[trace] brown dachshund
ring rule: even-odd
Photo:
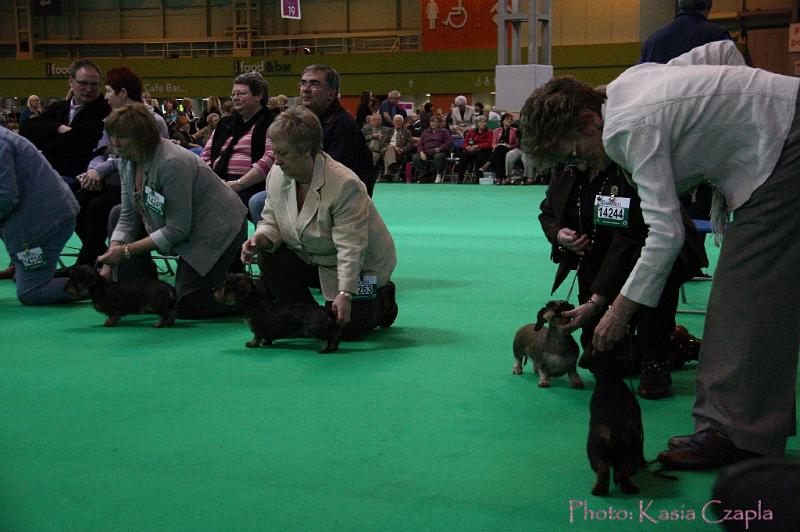
[[[560,314],[575,307],[565,301],[550,301],[538,312],[536,324],[529,324],[522,327],[516,333],[513,344],[513,351],[515,359],[513,374],[523,374],[522,366],[530,357],[533,361],[534,371],[539,373],[539,387],[547,387],[551,385],[550,378],[568,374],[572,387],[583,389],[584,385],[576,370],[579,348],[577,343],[570,334],[559,327],[562,323]],[[545,322],[549,323],[547,329],[542,328]]]

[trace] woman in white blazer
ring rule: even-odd
[[[363,183],[356,174],[321,151],[323,131],[316,115],[305,108],[300,107],[283,112],[275,120],[267,132],[274,144],[275,164],[269,175],[267,200],[255,233],[242,247],[242,261],[253,262],[257,250],[259,266],[266,283],[278,301],[293,302],[314,302],[308,287],[320,287],[327,304],[336,313],[339,324],[353,323],[348,331],[354,336],[377,326],[390,327],[397,314],[394,284],[389,280],[397,261],[394,242]]]
[[[215,302],[212,290],[222,282],[225,274],[236,260],[242,243],[246,239],[245,208],[235,193],[220,180],[209,167],[190,151],[161,138],[149,112],[140,104],[124,106],[113,111],[106,120],[106,128],[112,144],[122,159],[120,168],[122,200],[120,217],[112,234],[109,249],[97,259],[104,264],[103,275],[110,276],[110,266],[118,265],[138,255],[148,255],[155,248],[166,254],[179,255],[176,281],[178,318],[199,319],[232,314],[240,310]]]

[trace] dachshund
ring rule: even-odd
[[[174,324],[176,313],[176,291],[174,287],[163,281],[143,278],[124,282],[109,281],[88,265],[78,265],[70,269],[70,276],[64,288],[71,296],[77,299],[87,291],[91,297],[94,308],[108,317],[103,326],[110,327],[116,326],[122,316],[133,314],[157,314],[161,317],[154,326],[158,328]]]
[[[584,384],[577,372],[576,368],[579,351],[578,344],[571,335],[560,327],[563,323],[560,313],[574,309],[573,305],[565,301],[550,301],[538,312],[536,324],[528,324],[518,329],[513,342],[513,350],[515,361],[513,374],[523,374],[522,366],[530,357],[533,361],[534,371],[539,373],[538,387],[551,387],[550,378],[568,374],[571,384],[575,388],[583,388]],[[545,322],[549,323],[547,329],[542,329]]]
[[[249,348],[272,345],[273,341],[280,338],[307,337],[320,339],[326,341],[317,352],[328,353],[337,351],[340,340],[340,329],[332,312],[316,304],[294,303],[281,303],[272,300],[266,288],[260,280],[253,279],[242,273],[229,273],[221,286],[216,288],[214,294],[215,299],[222,304],[231,305],[241,304],[254,337],[244,345]]]
[[[613,471],[613,481],[626,494],[634,494],[641,491],[631,478],[640,468],[646,466],[643,450],[644,435],[640,407],[633,392],[624,380],[624,361],[620,360],[625,349],[616,348],[613,350],[601,352],[596,351],[584,353],[588,366],[594,375],[596,384],[590,402],[590,413],[589,432],[587,440],[587,453],[590,464],[596,475],[596,481],[591,492],[595,496],[606,496],[609,492],[609,482]]]

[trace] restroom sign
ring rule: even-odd
[[[789,28],[789,53],[800,52],[800,23],[792,23]]]

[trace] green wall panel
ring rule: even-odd
[[[305,66],[315,63],[328,63],[342,74],[342,94],[355,95],[366,89],[381,94],[395,88],[405,94],[490,92],[494,90],[494,70],[497,51],[490,50],[444,52],[412,52],[369,54],[351,54],[233,58],[123,59],[101,59],[96,61],[104,71],[120,65],[128,66],[141,75],[148,90],[156,97],[226,95],[230,92],[232,81],[237,73],[252,70],[260,71],[270,81],[270,93],[293,95],[297,92],[296,83]],[[569,74],[593,84],[607,83],[638,60],[640,43],[557,47],[552,50],[556,75]],[[0,60],[0,95],[19,96],[35,93],[45,97],[62,97],[67,90],[66,78],[70,59],[58,60]]]

